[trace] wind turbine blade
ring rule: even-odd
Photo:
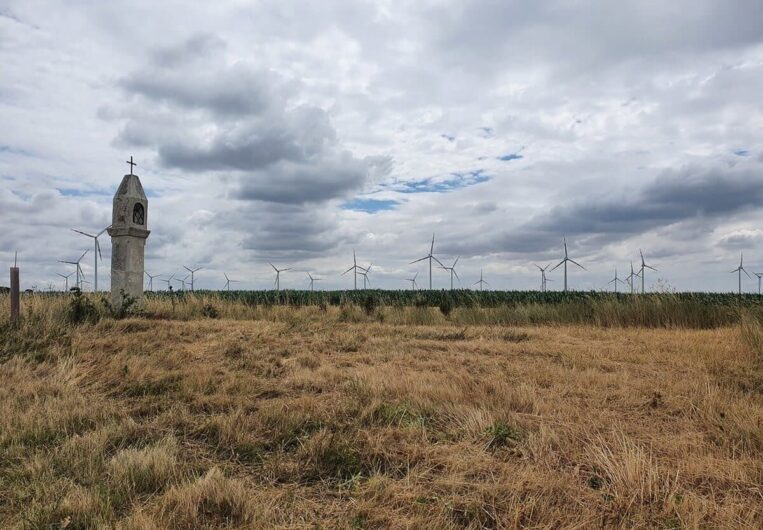
[[[432,255],[431,258],[435,261],[442,266],[444,266],[441,261]]]
[[[78,262],[82,260],[84,257],[89,251],[89,249],[84,252],[83,253],[80,257],[78,261]]]
[[[460,283],[460,278],[457,273],[454,267],[452,270],[452,271],[455,276],[459,281]]]
[[[414,264],[418,262],[420,262],[424,260],[429,259],[429,256],[426,256],[424,257],[411,262],[410,264]]]
[[[98,255],[101,261],[102,261],[102,256],[100,244],[96,236],[95,241],[95,245],[98,252]]]
[[[351,271],[356,267],[354,266],[351,267],[341,274],[342,275],[344,275]]]
[[[571,259],[569,259],[567,260],[584,270],[588,270],[587,269],[575,261]]]
[[[82,231],[74,229],[70,229],[73,231],[80,234],[93,238],[98,237],[91,234],[86,233]]]
[[[416,272],[413,278],[415,280],[417,278],[418,272]]]
[[[455,267],[458,262],[460,258],[460,256],[458,256],[454,262],[452,266],[452,268],[456,268]]]
[[[430,256],[433,252],[433,247],[435,239],[435,235],[433,232],[433,236],[430,248]]]
[[[277,272],[278,272],[278,270],[272,263],[268,262],[273,269]]]
[[[751,279],[752,278],[748,272],[743,268],[741,269],[748,277],[749,278]]]
[[[561,261],[548,272],[550,272],[554,270],[560,266],[565,262],[567,258],[566,258]]]
[[[657,269],[648,265],[644,264],[644,268],[647,268],[652,270],[656,272],[657,272]]]
[[[96,236],[97,237],[99,237],[111,227],[111,225],[108,226],[110,227],[107,227],[101,230]]]

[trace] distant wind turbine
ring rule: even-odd
[[[546,271],[551,264],[549,264],[544,267],[540,267],[539,265],[535,264],[534,265],[540,270],[541,274],[541,292],[546,292],[547,290],[547,282]]]
[[[417,285],[416,280],[418,273],[417,271],[412,278],[407,279],[405,280],[411,282],[411,289],[413,290],[417,289]]]
[[[626,277],[626,281],[627,281],[630,287],[630,294],[634,294],[634,278],[639,277],[639,274],[634,272],[632,260],[630,263],[630,274]]]
[[[202,269],[202,267],[197,267],[196,269],[192,269],[186,266],[183,266],[186,270],[190,272],[191,282],[191,290],[193,293],[194,289],[194,277],[195,273]]]
[[[587,269],[575,261],[568,257],[568,250],[565,236],[563,239],[564,245],[564,258],[554,267],[550,270],[552,271],[559,267],[559,266],[564,265],[564,292],[568,292],[567,269],[567,262],[570,262],[576,265],[585,271]]]
[[[441,266],[442,269],[449,271],[450,275],[450,289],[453,290],[453,281],[454,275],[458,280],[460,283],[460,279],[455,269],[456,265],[460,258],[460,256],[456,258],[456,259],[453,263],[453,265],[449,267],[442,265]]]
[[[224,278],[225,276],[226,282],[224,288],[230,291],[230,283],[239,283],[241,282],[237,280],[233,280],[228,277],[226,273],[224,273]]]
[[[144,271],[145,275],[149,278],[149,290],[152,291],[153,291],[153,279],[158,277],[161,275],[152,275],[147,272]]]
[[[373,264],[369,264],[369,266],[359,273],[363,278],[363,288],[366,289],[368,285],[370,287],[371,283],[368,277],[368,275],[370,272],[372,265]]]
[[[410,263],[413,264],[421,261],[428,260],[429,262],[429,289],[432,290],[432,260],[436,261],[440,266],[444,266],[433,254],[433,248],[435,239],[435,235],[433,232],[433,237],[431,242],[430,251],[427,255]]]
[[[753,272],[753,274],[757,277],[758,281],[758,294],[761,294],[761,278],[763,278],[763,273],[759,272]]]
[[[60,263],[64,263],[74,265],[76,266],[76,287],[82,290],[82,279],[84,278],[84,274],[82,271],[80,263],[83,258],[87,254],[88,250],[87,250],[75,261],[71,261],[59,260]]]
[[[618,277],[617,269],[615,269],[615,274],[613,279],[608,282],[608,284],[614,284],[614,292],[617,293],[617,288],[618,282],[625,284],[626,282],[619,278]]]
[[[72,272],[67,275],[61,274],[62,273],[57,273],[57,275],[65,279],[65,291],[69,292],[67,291],[69,290],[68,281],[69,277],[75,273],[73,272]]]
[[[276,278],[274,284],[276,288],[277,291],[280,291],[280,273],[286,271],[290,270],[290,268],[279,269],[275,267],[272,263],[269,263],[276,273]]]
[[[311,276],[310,272],[308,272],[306,273],[309,279],[310,289],[312,291],[314,291],[314,282],[316,281],[320,281],[323,279],[321,278],[316,278]]]
[[[166,279],[160,279],[160,281],[166,282],[168,290],[170,291],[172,290],[171,281],[173,280],[176,273],[174,273],[171,275]]]
[[[751,277],[748,272],[744,269],[743,264],[743,253],[740,252],[740,262],[739,267],[729,272],[733,273],[736,272],[738,273],[738,291],[740,295],[742,294],[741,277],[741,273],[744,272],[750,279]]]
[[[643,253],[641,249],[639,249],[641,260],[641,266],[638,274],[641,278],[642,288],[642,294],[646,293],[645,292],[645,269],[650,269],[657,272],[657,269],[646,264]]]
[[[359,273],[359,270],[363,271],[367,270],[357,264],[356,255],[354,248],[353,250],[353,265],[343,272],[342,276],[352,271],[353,271],[354,281],[354,289],[357,290],[357,277]]]
[[[483,285],[488,285],[489,287],[489,283],[483,279],[483,272],[481,269],[480,274],[480,280],[474,283],[473,285],[480,285],[480,291],[484,290],[483,289]]]
[[[98,292],[98,263],[99,257],[102,262],[102,256],[100,246],[98,239],[109,227],[106,227],[95,235],[91,234],[78,230],[72,228],[71,230],[84,236],[92,238],[94,241],[94,292]]]

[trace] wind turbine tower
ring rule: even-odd
[[[224,273],[224,276],[226,280],[226,282],[223,288],[229,291],[230,291],[230,283],[239,283],[239,281],[237,280],[233,280],[228,277],[226,273]]]
[[[351,271],[353,271],[354,281],[354,290],[357,290],[357,282],[358,270],[365,271],[367,270],[357,264],[356,255],[354,248],[353,251],[353,265],[343,272],[342,276],[346,274]]]
[[[455,269],[456,265],[460,258],[460,257],[461,256],[457,257],[452,266],[449,267],[445,266],[441,266],[442,269],[449,271],[450,275],[450,290],[453,290],[453,280],[454,276],[460,281],[460,279]]]
[[[640,269],[638,274],[639,274],[641,278],[642,290],[642,294],[646,293],[645,292],[645,269],[650,269],[657,272],[657,269],[646,264],[642,250],[640,248],[641,265]]]
[[[534,265],[540,270],[541,274],[541,292],[546,292],[547,290],[547,284],[546,271],[551,264],[549,264],[544,267],[540,267],[539,265],[535,264]]]
[[[57,275],[65,279],[65,291],[69,292],[68,281],[69,277],[75,273],[73,272],[72,272],[67,275],[61,274],[62,273],[57,273]]]
[[[197,267],[196,269],[192,269],[188,267],[184,266],[183,266],[186,270],[190,272],[191,282],[191,290],[193,293],[194,289],[194,274],[203,268],[201,267]],[[185,291],[185,286],[184,289]]]
[[[568,250],[566,241],[566,237],[563,238],[564,244],[564,258],[554,267],[550,270],[552,271],[559,267],[559,266],[564,265],[564,292],[568,292],[567,269],[567,262],[571,262],[579,267],[584,270],[587,270],[582,265],[571,259],[568,255]]]
[[[741,273],[744,272],[750,279],[751,277],[748,272],[744,269],[743,264],[743,253],[740,252],[740,263],[738,267],[730,272],[732,273],[737,272],[738,274],[738,292],[740,296],[742,293],[741,277]]]
[[[753,274],[757,277],[758,281],[758,293],[760,296],[761,292],[761,278],[763,278],[763,273],[759,272],[753,272]]]
[[[619,278],[618,277],[617,269],[615,269],[615,274],[613,279],[608,282],[610,284],[614,284],[614,292],[617,293],[617,288],[618,282],[625,284],[626,282]]]
[[[82,290],[82,279],[84,278],[84,274],[82,271],[80,263],[83,258],[87,254],[88,250],[87,250],[75,261],[71,261],[59,260],[60,263],[64,263],[74,265],[76,266],[76,287]]]
[[[152,275],[147,272],[144,271],[145,275],[149,278],[149,290],[152,291],[153,291],[153,279],[161,275]]]
[[[102,262],[102,256],[99,242],[98,238],[111,226],[105,228],[99,232],[95,235],[91,234],[75,229],[70,229],[73,231],[80,234],[93,239],[94,241],[94,291],[97,292],[98,290],[98,263],[99,257]]]
[[[433,237],[431,242],[430,251],[427,255],[410,263],[413,264],[425,260],[429,260],[429,289],[432,290],[432,260],[436,261],[440,266],[445,267],[433,254],[433,247],[435,239],[435,235],[433,232]]]
[[[290,270],[290,268],[278,269],[271,263],[269,263],[276,273],[276,278],[274,284],[276,288],[277,291],[280,291],[280,273],[286,271]]]
[[[483,272],[481,268],[480,275],[480,280],[474,283],[473,285],[480,285],[480,291],[484,290],[483,289],[483,285],[488,285],[489,287],[489,283],[483,279]]]
[[[314,282],[316,281],[320,281],[323,279],[321,278],[316,278],[311,276],[310,272],[308,272],[306,273],[309,279],[310,289],[312,291],[314,291]]]

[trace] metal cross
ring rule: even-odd
[[[133,166],[138,166],[136,165],[138,164],[133,162],[133,157],[131,156],[129,161],[125,162],[130,165],[130,175],[133,175]]]

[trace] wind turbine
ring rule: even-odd
[[[89,250],[87,250],[75,261],[71,261],[59,260],[60,264],[61,263],[71,264],[76,266],[76,287],[82,290],[82,282],[81,278],[83,278],[84,274],[81,268],[80,263]]]
[[[642,288],[642,294],[646,293],[645,292],[645,269],[650,269],[657,272],[657,269],[646,264],[645,262],[643,253],[641,249],[639,249],[641,260],[641,266],[638,274],[641,278]]]
[[[169,278],[165,279],[160,279],[160,281],[163,281],[167,283],[168,290],[170,291],[172,290],[171,283],[175,275],[175,273],[173,273]]]
[[[348,273],[348,272],[353,271],[354,273],[354,290],[358,289],[357,288],[357,282],[358,270],[366,271],[367,270],[357,264],[356,255],[354,248],[353,251],[353,265],[341,274],[344,275]]]
[[[480,285],[480,291],[484,290],[483,289],[483,285],[488,285],[489,287],[489,283],[483,279],[483,272],[481,268],[480,275],[480,280],[474,283],[473,285]]]
[[[546,292],[547,288],[546,284],[548,280],[547,281],[546,275],[546,271],[551,264],[549,264],[544,267],[540,267],[539,265],[535,264],[534,264],[540,271],[542,276],[541,281],[541,292]]]
[[[194,273],[202,269],[202,267],[197,267],[196,269],[192,269],[188,267],[184,266],[183,267],[190,272],[191,282],[191,290],[193,293],[194,289]],[[184,289],[185,291],[185,286]]]
[[[747,278],[751,278],[751,277],[748,272],[744,269],[743,264],[743,253],[740,252],[740,263],[738,268],[731,271],[730,272],[732,273],[737,272],[738,274],[738,282],[739,294],[741,295],[742,293],[741,280],[741,273],[743,272],[749,277]]]
[[[614,284],[614,292],[617,293],[617,286],[618,282],[625,284],[627,282],[625,282],[619,278],[618,277],[617,269],[615,269],[615,274],[613,279],[608,282],[608,284]]]
[[[314,282],[316,281],[320,281],[323,279],[321,278],[315,278],[309,273],[311,272],[308,272],[306,273],[309,278],[310,282],[310,290],[313,291],[314,289]]]
[[[145,275],[149,277],[149,290],[152,291],[153,291],[153,279],[161,275],[152,275],[147,272],[144,271]]]
[[[371,284],[370,280],[368,279],[368,275],[373,264],[369,264],[369,266],[359,273],[363,278],[363,288],[366,289],[368,284],[369,287]]]
[[[441,265],[441,268],[450,272],[450,289],[453,290],[453,279],[454,275],[459,281],[460,283],[460,278],[455,270],[456,265],[460,258],[460,256],[458,256],[454,262],[452,266],[448,267]]]
[[[280,273],[286,271],[290,270],[290,268],[280,269],[280,270],[275,267],[272,263],[269,263],[271,266],[276,272],[275,286],[277,291],[280,291]]]
[[[432,260],[436,261],[440,266],[444,266],[433,254],[433,247],[435,238],[435,234],[433,232],[433,236],[430,248],[429,254],[410,263],[413,264],[425,260],[429,260],[429,289],[432,290]]]
[[[416,280],[418,273],[417,271],[412,278],[408,279],[406,279],[406,281],[410,281],[412,290],[414,290],[418,287],[417,286]]]
[[[228,277],[226,273],[224,273],[224,278],[225,276],[226,282],[224,288],[230,291],[230,283],[239,283],[241,282],[237,280],[233,280]]]
[[[181,285],[181,290],[184,291],[186,290],[186,282],[188,279],[190,275],[190,274],[183,278],[184,279],[176,278],[176,279]]]
[[[95,235],[89,234],[85,232],[78,230],[72,228],[71,230],[84,236],[92,238],[94,241],[94,291],[97,292],[98,290],[98,263],[99,257],[102,262],[102,256],[100,246],[98,239],[109,227],[106,227]]]
[[[563,264],[564,266],[564,292],[568,292],[567,271],[567,262],[570,262],[585,270],[587,269],[575,261],[568,257],[568,250],[565,236],[563,239],[564,243],[564,258],[554,267],[550,271],[554,270]]]
[[[634,272],[632,260],[630,263],[630,273],[626,278],[626,280],[630,287],[630,294],[634,294],[634,278],[639,277],[639,274]]]
[[[757,272],[753,272],[753,274],[757,277],[758,281],[758,294],[761,294],[761,278],[763,278],[763,273]]]
[[[61,274],[62,273],[57,273],[57,275],[65,279],[65,291],[67,291],[67,293],[69,289],[68,284],[68,280],[70,276],[74,274],[74,272],[72,272],[67,275]]]

